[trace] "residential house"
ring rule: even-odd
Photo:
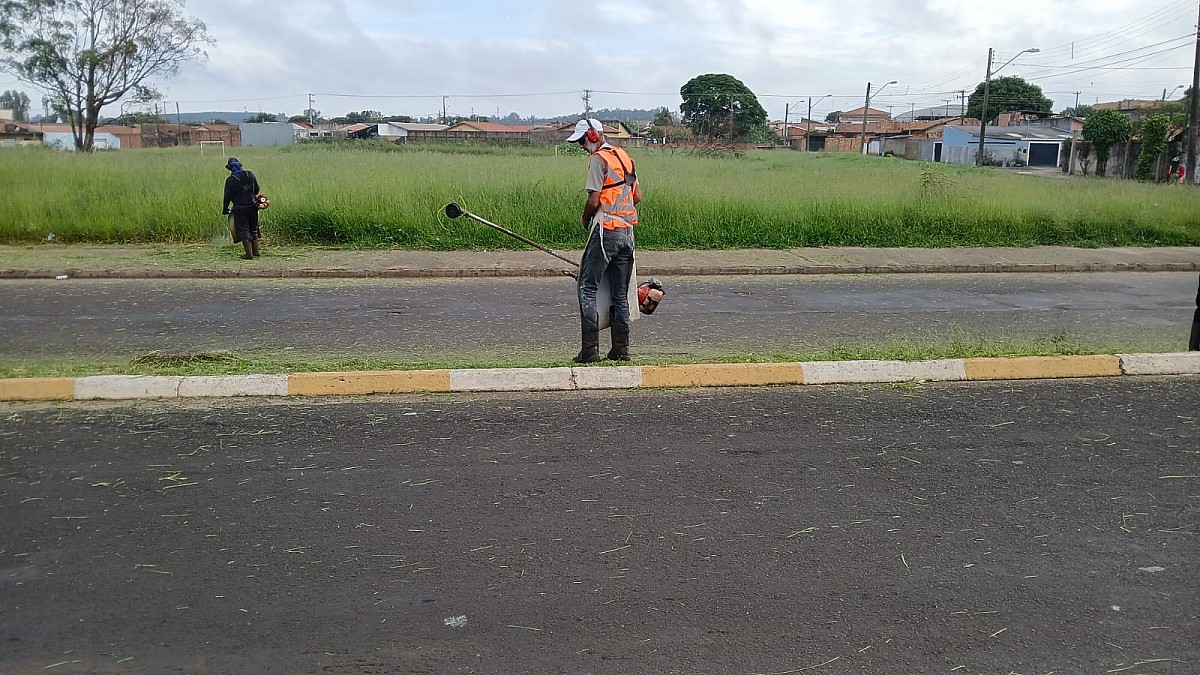
[[[434,132],[446,130],[449,126],[445,124],[429,123],[381,122],[377,124],[377,132],[379,137],[394,141],[408,138],[413,132]]]
[[[978,120],[957,118],[938,119],[903,122],[895,122],[895,127],[887,129],[882,136],[882,152],[916,161],[928,161],[939,162],[943,161],[943,139],[945,127],[951,123],[965,126],[978,125]]]
[[[855,109],[842,112],[839,118],[839,124],[849,124],[861,126],[864,122],[869,125],[888,121],[892,121],[891,115],[885,111],[872,108],[865,108],[861,106]]]
[[[1123,114],[1132,121],[1140,117],[1143,117],[1151,113],[1153,109],[1165,103],[1157,99],[1124,99],[1119,101],[1096,103],[1091,107],[1096,110],[1115,110]]]
[[[448,128],[444,131],[462,133],[493,134],[507,134],[515,137],[528,134],[532,129],[532,125],[507,125],[493,122],[463,121]]]
[[[96,127],[93,138],[93,148],[97,150],[114,150],[123,148],[127,149],[141,147],[141,131],[135,127],[112,125],[105,125]],[[75,151],[75,142],[72,126],[65,124],[47,124],[40,123],[28,125],[30,128],[42,134],[42,140],[47,145],[70,151]]]
[[[1031,166],[1054,167],[1060,166],[1063,147],[1072,137],[1072,132],[1048,126],[1027,124],[1015,126],[989,126],[986,130],[986,141],[984,145],[985,164],[996,166]],[[980,128],[978,124],[970,125],[947,125],[943,131],[942,161],[958,164],[975,164],[979,146]]]
[[[43,133],[35,129],[26,123],[13,121],[12,119],[0,119],[0,147],[14,147],[22,145],[34,145],[43,143]]]
[[[810,133],[823,139],[824,132],[833,130],[837,124],[827,122],[812,120],[803,117],[796,119],[790,119],[785,121],[775,120],[768,122],[768,126],[785,145],[802,147],[805,135]],[[820,148],[808,148],[811,149],[824,149],[823,141]]]
[[[943,105],[919,109],[912,108],[909,112],[899,114],[894,117],[895,120],[905,122],[941,120],[951,118],[959,118],[965,115],[965,108],[960,104],[953,104],[947,103]]]

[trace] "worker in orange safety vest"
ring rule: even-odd
[[[599,319],[596,299],[598,286],[603,275],[607,272],[613,304],[611,310],[611,331],[612,347],[606,357],[611,360],[628,361],[630,331],[628,289],[633,272],[634,252],[633,229],[638,220],[637,206],[642,196],[633,161],[627,152],[606,142],[602,125],[598,120],[589,118],[578,122],[566,141],[576,143],[589,152],[589,167],[585,188],[588,195],[582,213],[582,224],[589,234],[580,265],[578,288],[581,323],[581,349],[573,361],[580,363],[592,363],[602,360],[599,351]]]

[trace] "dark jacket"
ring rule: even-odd
[[[226,180],[224,190],[223,211],[228,210],[232,202],[233,210],[252,210],[257,208],[254,197],[261,191],[258,182],[254,174],[249,169],[237,174],[231,174]]]

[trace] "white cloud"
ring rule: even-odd
[[[1043,52],[1022,55],[1003,72],[1039,83],[1059,108],[1072,104],[1078,90],[1081,102],[1151,96],[1190,80],[1194,40],[1148,46],[1192,31],[1196,6],[1189,0],[1054,0],[986,5],[961,0],[861,0],[851,3],[810,0],[620,0],[604,3],[579,0],[529,0],[523,3],[413,0],[192,0],[184,10],[206,22],[216,43],[207,63],[190,65],[162,86],[169,100],[179,100],[184,110],[242,109],[297,113],[307,107],[309,93],[319,94],[316,107],[331,115],[370,108],[396,114],[427,115],[440,111],[444,94],[451,113],[554,115],[579,112],[583,89],[593,90],[593,107],[678,107],[678,88],[691,77],[708,72],[730,73],[750,86],[773,118],[781,118],[785,104],[834,92],[813,114],[860,106],[865,84],[898,80],[873,103],[903,109],[941,104],[960,90],[970,91],[983,78],[989,46],[997,50],[996,66],[1033,45]],[[1074,71],[1106,63],[1110,68]]]

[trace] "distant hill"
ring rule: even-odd
[[[183,113],[177,115],[172,112],[160,113],[160,117],[170,124],[179,123],[186,124],[211,123],[218,119],[231,124],[239,124],[262,113],[257,112],[235,111],[207,111],[205,112]],[[276,121],[282,122],[287,121],[288,117],[285,113],[276,113]],[[114,118],[106,118],[110,120]]]

